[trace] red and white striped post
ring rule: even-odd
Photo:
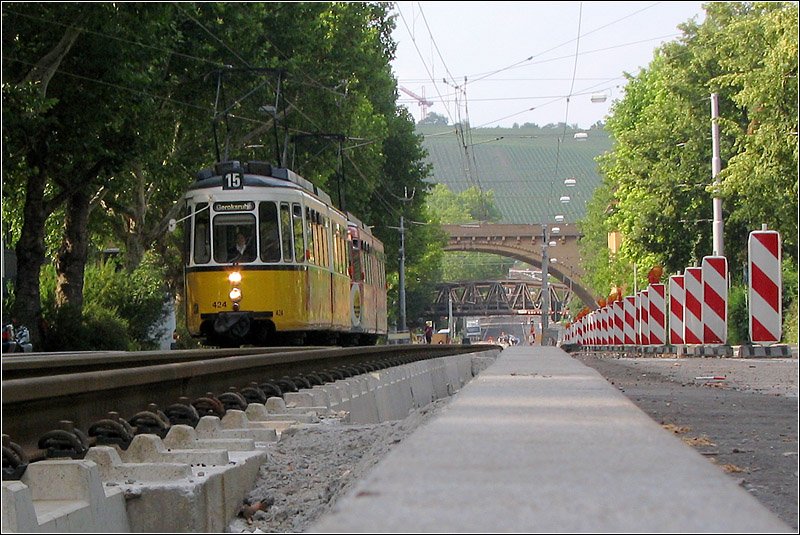
[[[587,314],[582,320],[583,324],[582,334],[583,344],[585,346],[592,346],[591,333],[591,316]]]
[[[705,256],[702,261],[703,305],[702,314],[703,326],[703,343],[708,344],[727,344],[727,312],[728,288],[727,259],[723,256]]]
[[[674,275],[669,277],[669,343],[672,345],[680,345],[684,344],[683,334],[684,336],[684,306],[685,300],[684,275]]]
[[[649,321],[650,345],[664,345],[666,342],[666,318],[665,285],[660,282],[655,284],[650,284],[648,288],[649,308]]]
[[[612,307],[614,316],[614,345],[623,345],[623,322],[624,324],[623,315],[623,302],[618,300],[612,303]]]
[[[604,346],[609,344],[609,335],[610,331],[609,326],[609,321],[608,306],[603,306],[600,310],[600,339],[601,337],[600,344]]]
[[[748,291],[750,340],[754,343],[776,343],[780,341],[782,330],[782,305],[781,240],[779,232],[766,230],[765,224],[760,231],[754,231],[750,233],[748,243],[748,273],[749,287]]]
[[[684,275],[685,301],[684,314],[684,344],[702,344],[703,340],[702,336],[703,332],[702,307],[703,299],[702,269],[697,267],[685,268]]]
[[[624,322],[623,329],[623,343],[626,345],[635,345],[636,341],[635,321],[636,313],[636,298],[633,296],[626,296],[623,301]]]
[[[634,342],[636,346],[641,345],[641,334],[640,330],[641,320],[641,292],[636,292],[634,295]]]
[[[640,322],[639,326],[640,332],[640,345],[650,345],[649,311],[649,293],[647,289],[640,291]]]

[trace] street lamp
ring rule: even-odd
[[[542,301],[541,320],[541,344],[545,345],[545,335],[548,328],[549,314],[550,302],[549,304],[548,269],[549,264],[548,253],[548,241],[547,224],[542,224],[542,231],[543,240],[542,245],[542,264],[541,268],[542,286],[541,297]]]

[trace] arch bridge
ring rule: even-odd
[[[490,253],[512,258],[541,268],[544,249],[546,245],[548,258],[557,260],[548,263],[548,273],[559,281],[592,310],[598,306],[591,294],[585,287],[581,279],[585,275],[580,265],[580,253],[578,249],[578,241],[582,236],[574,224],[563,223],[547,225],[548,239],[545,243],[544,226],[540,224],[504,224],[477,223],[469,224],[442,225],[449,238],[445,251],[460,251]]]

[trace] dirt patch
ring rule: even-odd
[[[599,354],[573,354],[575,358],[596,370],[654,420],[675,434],[736,480],[740,485],[794,529],[798,530],[798,422],[797,363],[763,360],[685,358],[677,359],[650,359],[620,358]]]
[[[333,506],[338,497],[345,495],[370,469],[405,438],[421,425],[430,420],[437,410],[448,403],[451,398],[443,398],[412,412],[403,420],[366,425],[345,424],[337,417],[323,418],[322,423],[290,428],[282,435],[280,441],[269,446],[267,459],[261,467],[259,478],[236,519],[229,524],[227,531],[234,533],[246,532],[265,533],[301,533]]]

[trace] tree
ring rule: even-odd
[[[475,185],[458,194],[453,193],[446,185],[436,184],[428,199],[428,209],[436,222],[444,224],[459,224],[483,221],[497,221],[502,217],[494,202],[493,191],[482,192]],[[514,261],[496,255],[481,253],[447,252],[442,259],[442,280],[455,281],[493,279],[505,278]]]
[[[442,115],[438,114],[434,112],[430,112],[427,116],[419,121],[419,125],[428,125],[447,126],[449,122],[448,118]]]
[[[12,231],[12,239],[16,238],[17,274],[13,315],[19,322],[29,326],[33,343],[40,342],[39,326],[42,320],[40,308],[39,273],[45,258],[45,227],[47,219],[72,192],[55,180],[55,173],[64,171],[64,178],[69,177],[69,169],[61,169],[58,154],[63,152],[56,139],[64,130],[56,111],[59,101],[52,93],[50,83],[82,33],[69,25],[62,33],[50,32],[40,40],[31,43],[22,37],[42,27],[41,20],[83,21],[87,15],[84,6],[71,5],[64,11],[51,4],[39,4],[23,15],[4,6],[3,19],[3,50],[13,60],[4,62],[3,106],[4,114],[3,142],[4,150],[3,168],[4,186],[3,220]],[[59,11],[60,17],[54,17],[54,11]]]
[[[631,266],[647,269],[659,263],[667,273],[681,271],[711,254],[712,196],[724,197],[725,251],[733,278],[739,278],[746,259],[746,234],[766,223],[786,237],[784,256],[797,264],[797,31],[797,5],[788,3],[735,3],[719,2],[706,5],[707,16],[702,25],[691,21],[681,26],[683,37],[658,49],[649,66],[628,79],[625,97],[613,105],[606,127],[615,139],[614,150],[598,159],[604,181],[581,224],[583,230],[582,251],[593,287],[601,296],[609,283],[632,282]],[[711,184],[710,93],[720,94],[720,187]],[[620,231],[624,237],[621,249],[613,258],[603,245],[607,232]]]
[[[752,72],[754,66],[731,52],[720,53],[721,47],[740,41],[743,24],[774,28],[773,38],[797,42],[795,31],[790,33],[792,7],[784,3],[766,5],[715,3],[708,6],[708,16],[703,24],[689,23],[682,26],[684,38],[661,47],[648,67],[635,76],[629,76],[625,98],[613,105],[607,127],[615,139],[615,149],[598,160],[605,178],[604,189],[597,194],[608,197],[595,207],[594,219],[610,207],[602,224],[590,223],[586,226],[602,234],[589,239],[597,244],[609,231],[616,230],[623,234],[624,242],[617,260],[628,266],[650,262],[662,264],[667,272],[679,271],[711,253],[711,198],[714,193],[710,186],[711,148],[709,141],[709,94],[743,77],[736,73]],[[726,247],[732,269],[739,270],[747,230],[759,227],[745,211],[758,198],[782,199],[779,205],[796,213],[796,180],[774,181],[755,192],[742,188],[744,172],[736,170],[744,154],[739,151],[742,135],[750,123],[750,109],[737,103],[737,97],[729,91],[720,91],[720,108],[725,111],[721,126],[721,150],[726,197]],[[776,108],[785,111],[793,102],[796,116],[796,86],[789,81],[785,92],[779,91],[788,101]],[[763,17],[772,12],[784,14],[783,32]],[[779,159],[786,168],[797,169],[796,148],[793,155],[789,152]],[[796,236],[796,218],[786,217],[782,227],[789,233]],[[791,73],[791,46],[787,45],[781,58]],[[740,187],[735,189],[733,176],[739,176]],[[758,44],[763,49],[773,49],[762,40]],[[769,163],[764,169],[775,169],[775,164]],[[778,129],[792,128],[785,123]],[[764,96],[748,98],[761,101]]]

